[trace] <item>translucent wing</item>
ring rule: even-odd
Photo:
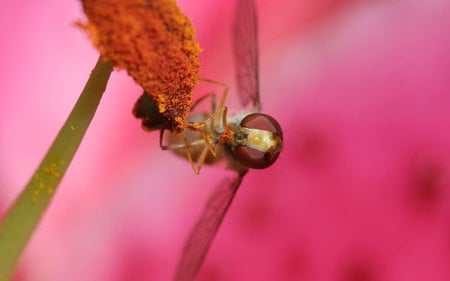
[[[214,238],[227,211],[232,202],[237,190],[241,183],[243,178],[247,171],[246,169],[244,172],[238,173],[231,178],[228,177],[223,180],[214,192],[208,201],[199,219],[190,234],[182,252],[181,258],[177,266],[174,281],[190,281],[194,279],[200,268],[204,260]]]
[[[238,89],[238,93],[242,104],[246,106],[251,100],[256,111],[259,111],[260,106],[259,97],[259,76],[258,71],[259,67],[258,54],[258,41],[257,18],[256,10],[254,0],[238,0],[233,27],[234,51]]]

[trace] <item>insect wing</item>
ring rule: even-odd
[[[177,266],[174,281],[190,281],[194,279],[200,268],[205,258],[215,236],[228,209],[232,202],[237,190],[241,183],[243,178],[247,171],[238,173],[231,178],[229,177],[224,178],[212,195],[205,206],[199,219],[190,234],[182,252],[181,258]]]
[[[258,71],[259,67],[258,42],[257,17],[255,4],[253,0],[239,0],[237,3],[233,28],[234,52],[238,90],[238,92],[242,105],[246,106],[251,100],[256,111],[259,111],[260,106],[259,97],[259,75]]]

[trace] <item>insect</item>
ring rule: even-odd
[[[272,117],[260,112],[260,105],[258,63],[258,37],[256,8],[253,0],[238,0],[233,27],[234,56],[240,101],[244,107],[252,102],[253,110],[241,113],[236,116],[229,116],[225,101],[228,94],[228,87],[224,84],[206,79],[200,79],[221,86],[225,90],[217,106],[215,94],[211,94],[202,98],[194,104],[193,108],[209,97],[212,101],[212,113],[192,115],[188,120],[187,128],[180,134],[173,134],[169,132],[166,138],[168,144],[164,144],[163,128],[160,139],[160,144],[163,149],[173,150],[188,159],[194,171],[198,174],[204,163],[210,164],[223,159],[227,161],[228,168],[237,172],[233,176],[224,179],[209,199],[196,224],[190,234],[184,248],[175,273],[174,281],[188,281],[193,280],[200,269],[213,240],[228,209],[244,177],[250,168],[262,169],[271,166],[278,157],[282,149],[283,143],[283,137],[282,130],[278,122]]]

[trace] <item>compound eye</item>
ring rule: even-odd
[[[272,117],[268,115],[260,113],[254,113],[247,115],[241,122],[241,126],[246,128],[255,129],[266,130],[271,132],[276,133],[282,137],[282,130],[280,124]]]
[[[257,143],[251,143],[258,140],[250,138],[247,145],[242,145],[235,147],[234,152],[236,157],[240,162],[248,167],[258,169],[263,169],[268,167],[273,164],[281,152],[283,139],[281,126],[279,124],[274,118],[268,115],[259,113],[253,113],[245,117],[241,122],[241,126],[250,129],[264,130],[269,138],[263,138],[263,141],[270,142],[266,145],[262,145]],[[264,148],[269,147],[271,148]]]

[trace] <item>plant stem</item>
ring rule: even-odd
[[[57,188],[76,152],[95,113],[112,71],[112,64],[99,58],[78,100],[69,116],[40,165],[35,172],[22,192],[7,212],[0,223],[0,281],[7,281],[12,278],[17,263],[32,234],[46,210],[55,193]]]

